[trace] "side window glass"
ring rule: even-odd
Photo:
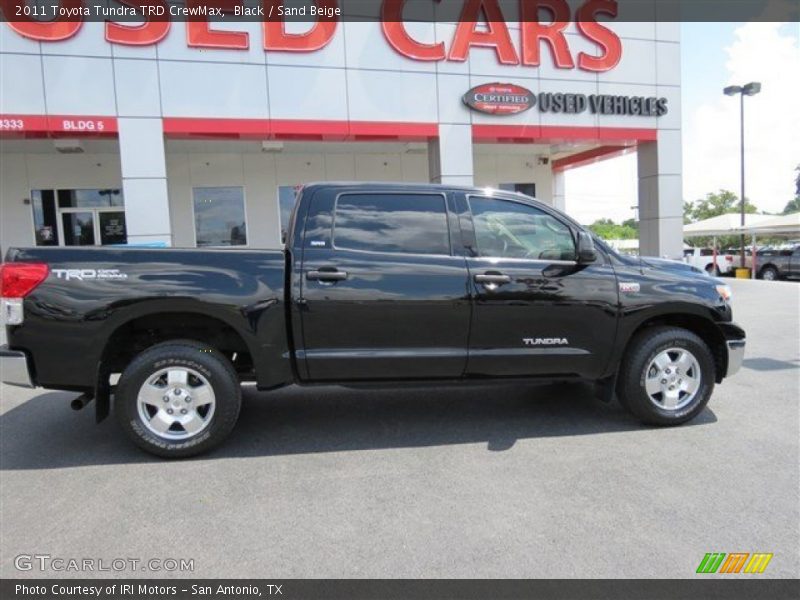
[[[339,197],[336,203],[334,226],[334,247],[344,249],[377,252],[450,255],[450,244],[445,202],[445,197],[437,194],[345,194]]]
[[[519,203],[501,199],[481,197],[470,197],[469,201],[473,217],[478,256],[489,257],[520,258],[550,260],[575,260],[576,254],[575,243],[570,229],[562,222],[550,215],[534,207]]]

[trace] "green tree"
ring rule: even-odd
[[[800,211],[800,194],[798,194],[793,200],[789,201],[781,213],[784,215]]]
[[[704,199],[699,199],[693,202],[684,202],[684,223],[686,224],[707,219],[724,214],[733,213],[739,214],[741,209],[738,195],[728,190],[721,189],[716,193],[707,193]],[[717,236],[717,244],[719,248],[738,247],[740,240],[739,236]],[[691,246],[710,246],[714,239],[710,237],[694,237],[686,240]],[[749,214],[759,213],[757,207],[745,199],[745,212]]]
[[[800,164],[796,167],[795,171],[798,173],[795,179],[796,191],[796,196],[800,198]]]
[[[602,218],[589,225],[589,229],[596,233],[600,238],[605,240],[636,239],[638,236],[638,232],[632,219],[626,221],[622,224],[616,224],[613,220],[606,218]]]
[[[689,223],[703,220],[724,214],[731,213],[738,213],[740,209],[739,197],[734,193],[728,190],[721,189],[716,193],[709,193],[704,198],[693,202],[684,202],[684,217],[689,219]],[[757,207],[745,199],[745,213],[754,214],[758,212]]]

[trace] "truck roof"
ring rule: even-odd
[[[530,200],[540,201],[533,197],[514,191],[504,190],[497,188],[446,184],[405,182],[357,181],[336,181],[334,182],[311,182],[302,186],[303,189],[312,188],[329,188],[333,187],[360,188],[367,188],[396,189],[401,190],[405,189],[447,191],[459,191],[486,194],[488,190],[506,195],[516,196]]]

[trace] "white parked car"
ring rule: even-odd
[[[734,256],[731,254],[723,254],[718,252],[716,256],[716,266],[714,259],[714,251],[710,248],[688,248],[684,250],[684,262],[703,270],[712,275],[719,275],[728,274],[732,272],[734,268]]]

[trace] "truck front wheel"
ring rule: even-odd
[[[238,418],[241,404],[241,389],[236,373],[228,360],[214,349],[195,341],[180,340],[157,344],[138,355],[123,372],[116,390],[114,399],[116,416],[121,426],[136,445],[150,453],[169,458],[182,458],[202,453],[221,443],[231,432]]]
[[[647,424],[667,426],[680,424],[692,419],[704,409],[713,391],[715,379],[715,364],[709,347],[695,334],[685,329],[674,327],[653,327],[638,333],[632,340],[620,370],[618,388],[621,403],[640,420]]]

